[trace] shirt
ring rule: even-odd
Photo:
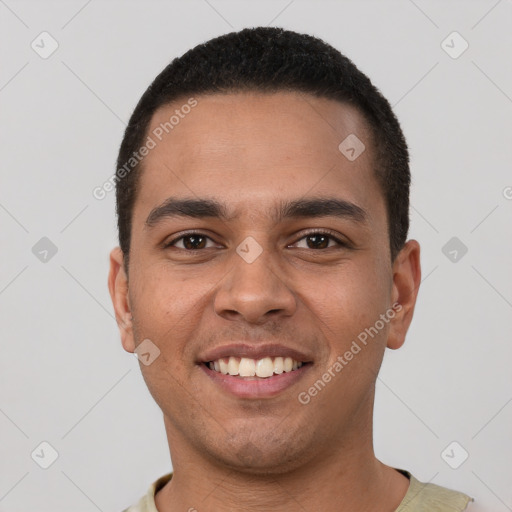
[[[419,481],[407,471],[395,468],[410,480],[410,484],[407,492],[399,506],[395,512],[461,512],[466,510],[468,503],[475,500],[465,494],[430,483],[424,483]],[[168,473],[160,478],[150,485],[147,493],[137,503],[122,512],[158,512],[156,507],[154,498],[157,491],[161,489],[172,477],[172,473]]]

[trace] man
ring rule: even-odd
[[[374,456],[372,426],[375,383],[386,347],[397,350],[403,343],[412,318],[421,277],[419,243],[407,239],[410,177],[407,144],[388,102],[350,60],[319,39],[276,28],[254,28],[220,37],[198,46],[172,62],[145,91],[130,120],[121,145],[115,179],[120,247],[111,251],[109,287],[125,351],[137,353],[146,384],[163,413],[174,471],[153,482],[148,492],[129,512],[236,511],[463,511],[472,498],[436,485],[420,483],[407,471],[385,465]]]

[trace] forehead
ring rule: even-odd
[[[159,109],[153,116],[147,134],[156,145],[144,159],[136,206],[147,210],[169,197],[178,195],[216,198],[239,207],[251,207],[254,213],[265,208],[274,198],[295,199],[308,193],[332,195],[333,191],[338,191],[340,196],[361,205],[379,201],[379,192],[374,174],[370,131],[362,116],[355,108],[337,101],[294,92],[264,93],[245,92],[225,94],[199,95],[192,98],[183,98]],[[339,149],[344,140],[354,142],[354,136],[361,144],[355,149],[364,151],[353,161]]]

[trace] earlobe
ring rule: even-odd
[[[393,266],[393,280],[391,294],[391,302],[394,307],[395,315],[391,321],[388,336],[387,347],[391,349],[399,349],[403,344],[412,319],[421,280],[420,251],[420,244],[415,240],[408,240],[395,259]]]
[[[108,286],[115,313],[116,320],[119,328],[122,344],[124,349],[129,352],[134,352],[135,347],[132,324],[132,314],[129,299],[129,293],[128,279],[124,267],[124,256],[120,247],[115,247],[110,254],[110,267],[108,279]]]

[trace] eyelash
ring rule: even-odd
[[[329,230],[323,229],[316,229],[304,233],[302,237],[298,239],[296,243],[301,240],[309,236],[316,235],[325,235],[329,238],[333,240],[341,247],[349,248],[349,244],[341,239]],[[179,236],[164,244],[164,249],[171,247],[179,241],[190,236],[200,236],[212,240],[210,237],[201,232],[197,231],[189,231]],[[194,252],[203,250],[205,249],[183,249],[179,248],[180,250],[188,252]],[[320,251],[325,250],[332,247],[328,247],[323,249],[310,249],[313,250]]]

